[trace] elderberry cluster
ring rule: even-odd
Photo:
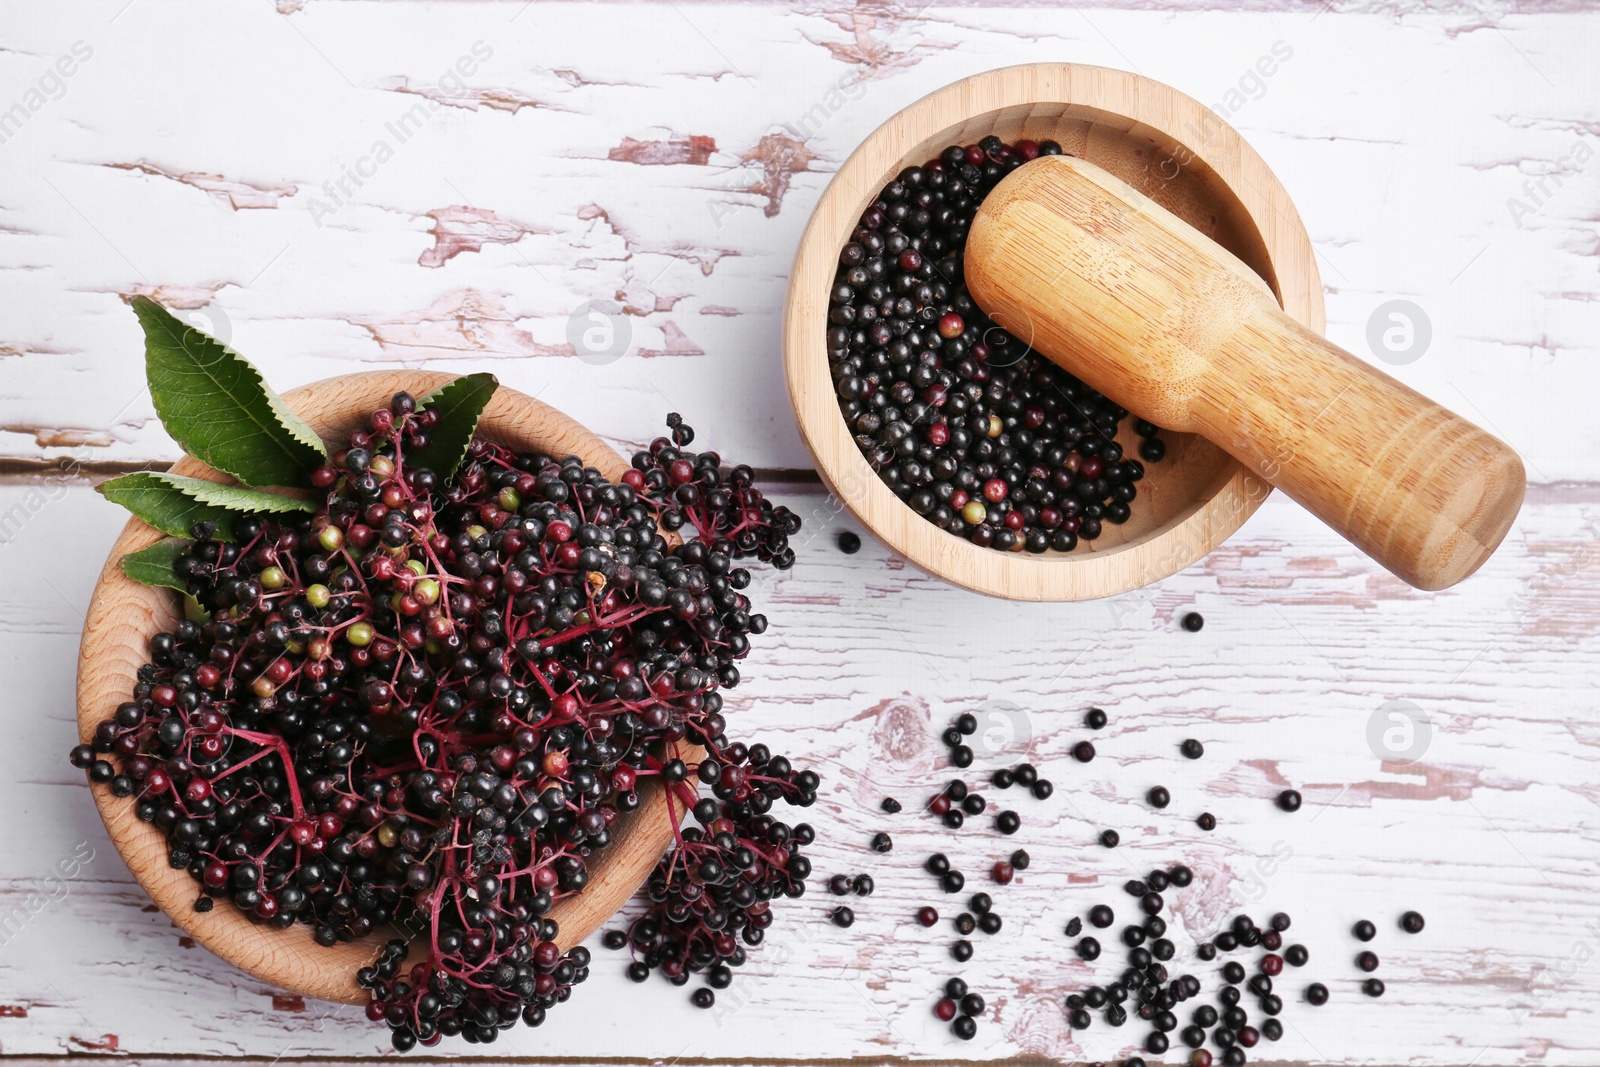
[[[1126,522],[1145,468],[1116,439],[1126,411],[1037,353],[986,316],[974,303],[964,282],[963,257],[968,232],[981,202],[1006,174],[1039,155],[1061,154],[1057,143],[1021,141],[1009,146],[992,135],[973,145],[948,147],[938,158],[903,170],[868,206],[843,250],[830,298],[826,347],[841,412],[861,452],[889,487],[927,520],[980,546],[1026,552],[1069,551],[1102,535],[1103,523]],[[1141,420],[1139,454],[1145,461],[1160,461],[1166,450],[1156,427]]]
[[[759,946],[774,919],[770,903],[778,897],[801,897],[812,865],[800,849],[814,841],[814,830],[807,822],[791,826],[769,814],[775,800],[806,808],[815,802],[819,779],[813,771],[795,769],[786,757],[772,754],[765,744],[710,744],[710,754],[693,769],[697,779],[710,786],[712,797],[697,797],[693,787],[684,782],[676,790],[701,826],[684,829],[647,884],[650,907],[632,922],[627,932],[612,931],[607,943],[616,948],[630,946],[634,956],[627,975],[640,983],[655,969],[678,986],[688,982],[692,973],[705,973],[709,987],[696,990],[692,1002],[707,1009],[715,1003],[715,989],[725,988],[732,982],[732,968],[746,962],[742,945]],[[675,769],[679,783],[688,777],[689,768],[680,763]]]
[[[220,897],[273,928],[305,921],[325,946],[393,926],[403,931],[357,979],[371,994],[369,1017],[388,1023],[397,1050],[455,1035],[485,1043],[519,1019],[534,1026],[588,974],[588,952],[562,949],[551,907],[581,889],[618,816],[640,807],[642,789],[684,789],[682,752],[706,745],[718,758],[698,765],[702,778],[720,765],[727,809],[710,843],[683,836],[681,862],[763,872],[784,844],[757,811],[777,796],[809,803],[817,779],[727,741],[721,690],[739,683],[738,663],[767,624],[743,592],[752,576],[735,561],[752,556],[787,568],[798,517],[762,497],[747,466],[724,472],[717,454],[688,452],[694,433],[677,417],[615,484],[577,459],[518,453],[475,439],[453,479],[411,462],[440,420],[401,393],[310,479],[325,495],[315,515],[240,517],[225,531],[201,524],[175,567],[190,596],[190,618],[153,639],[133,693],[70,758],[168,836],[170,864],[195,876],[202,911]],[[719,860],[724,832],[761,843],[757,868],[741,868],[743,843]],[[780,868],[802,878],[805,860],[794,855]]]

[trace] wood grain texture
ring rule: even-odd
[[[1286,314],[1260,275],[1218,243],[1149,197],[1090,161],[1062,156],[1038,160],[1003,179],[978,210],[966,247],[966,280],[978,304],[1044,354],[1129,410],[1165,428],[1200,434],[1311,511],[1397,576],[1422,590],[1441,590],[1470,576],[1500,544],[1524,498],[1525,476],[1521,460],[1503,441],[1337,347]],[[1316,272],[1306,244],[1302,269]]]
[[[0,143],[0,676],[11,712],[0,762],[0,1052],[28,1063],[112,1055],[140,1063],[342,1061],[385,1051],[357,1010],[288,996],[204,951],[155,907],[118,859],[64,754],[76,734],[70,696],[80,627],[101,559],[125,519],[83,477],[178,458],[143,395],[140,337],[124,296],[152,291],[217,328],[282,386],[366,368],[492,371],[625,449],[659,434],[664,411],[681,410],[710,446],[762,468],[804,469],[810,461],[788,409],[778,348],[787,276],[805,220],[834,171],[878,124],[920,97],[971,74],[1024,62],[1078,62],[1136,71],[1180,89],[1244,135],[1290,192],[1318,258],[1331,340],[1493,431],[1524,455],[1533,485],[1505,546],[1474,578],[1442,595],[1407,589],[1277,493],[1216,553],[1146,590],[1088,604],[1015,604],[974,597],[930,578],[872,541],[853,558],[832,549],[839,504],[811,490],[779,494],[808,518],[797,569],[751,590],[774,620],[737,689],[736,728],[822,765],[819,871],[864,870],[867,834],[886,827],[899,843],[851,932],[826,926],[817,897],[796,902],[709,1022],[666,983],[626,984],[617,958],[598,950],[595,976],[546,1026],[455,1057],[545,1063],[876,1063],[1112,1060],[1133,1030],[1067,1032],[1059,997],[1089,978],[1058,930],[1133,871],[1182,855],[1203,856],[1221,888],[1180,907],[1203,929],[1227,901],[1289,908],[1335,1001],[1317,1013],[1291,1005],[1289,1036],[1259,1059],[1300,1064],[1593,1066],[1600,1056],[1600,915],[1593,892],[1600,835],[1600,712],[1591,681],[1600,646],[1600,359],[1600,189],[1581,149],[1600,138],[1599,14],[1582,0],[1443,5],[1431,0],[1114,0],[1108,4],[543,2],[181,4],[165,0],[87,0],[69,5],[0,5],[0,119],[81,39],[95,54]],[[914,861],[947,841],[922,822],[886,824],[870,808],[885,791],[913,800],[938,773],[931,727],[993,698],[1026,707],[1057,798],[1021,806],[1035,869],[1002,898],[1006,926],[967,970],[992,1004],[976,1042],[955,1043],[928,1012],[950,933],[910,927],[902,917],[933,898]],[[1428,913],[1424,938],[1379,941],[1389,995],[1373,1004],[1353,993],[1348,920],[1405,905]],[[1421,765],[1383,764],[1366,745],[1367,718],[1391,699],[1409,699],[1432,715],[1435,736]],[[1368,319],[1392,298],[1410,299],[1432,320],[1433,344],[1422,360],[1391,367],[1365,346]],[[617,304],[632,347],[611,364],[576,358],[567,324],[586,300]],[[1091,774],[1062,759],[1078,709],[1096,701],[1113,713]],[[370,177],[354,168],[419,103],[430,119]],[[1263,806],[1277,776],[1306,789],[1308,818],[1286,823]],[[440,77],[480,39],[495,50],[459,93],[440,92]],[[971,871],[1003,846],[975,823],[954,847]],[[1149,818],[1136,796],[1158,779],[1180,798],[1168,819]],[[1133,839],[1124,864],[1083,841],[1104,822]],[[1219,815],[1219,830],[1201,841],[1186,821],[1191,798]],[[1170,742],[1191,733],[1209,746],[1200,764],[1172,762]],[[1296,854],[1268,879],[1257,868],[1281,837]],[[1173,629],[1191,607],[1209,619],[1199,636]]]
[[[164,833],[136,817],[131,799],[114,797],[108,785],[89,785],[110,838],[137,881],[177,927],[196,942],[252,976],[296,995],[352,1004],[365,1003],[369,995],[355,983],[355,971],[371,962],[384,942],[399,935],[409,941],[417,935],[385,928],[362,939],[325,948],[314,943],[312,927],[301,923],[282,931],[269,930],[226,903],[203,914],[193,908],[200,891],[187,870],[169,867]],[[80,650],[78,678],[78,733],[85,742],[132,690],[139,666],[147,661],[148,638],[173,626],[178,616],[176,595],[168,590],[139,585],[120,571],[121,558],[157,542],[163,536],[138,519],[130,519],[114,544],[89,604]],[[596,858],[587,889],[559,902],[549,914],[560,924],[559,942],[566,949],[583,942],[636,892],[668,846],[684,813],[658,785],[641,788],[641,805],[614,825],[614,844]],[[479,434],[515,449],[578,456],[614,481],[630,468],[626,460],[568,416],[511,389],[498,389],[480,418]],[[421,396],[455,377],[441,372],[390,371],[352,374],[287,391],[284,401],[326,440],[335,441],[366,425],[367,416],[402,390]],[[172,469],[177,475],[232,482],[197,459],[187,456]]]
[[[1323,328],[1321,288],[1310,242],[1286,193],[1261,158],[1227,124],[1214,124],[1202,142],[1188,136],[1203,124],[1204,106],[1163,84],[1121,71],[1067,64],[1031,64],[973,76],[930,95],[898,113],[866,139],[830,182],[805,231],[791,272],[784,324],[784,353],[790,396],[801,432],[827,485],[871,531],[918,566],[968,589],[1016,600],[1079,600],[1109,596],[1150,583],[1193,563],[1239,527],[1270,492],[1260,473],[1235,462],[1200,436],[1177,434],[1170,443],[1170,461],[1150,465],[1133,518],[1074,553],[999,553],[937,529],[897,497],[872,471],[839,411],[826,351],[828,300],[842,249],[866,207],[899,170],[934,158],[949,144],[970,144],[992,133],[1007,141],[1055,139],[1068,152],[1114,171],[1245,260],[1274,287],[1289,315],[1315,332]],[[1024,343],[1031,343],[1031,322],[1010,305],[997,320]]]

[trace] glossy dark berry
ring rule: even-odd
[[[902,810],[902,806],[900,802],[893,798],[885,798],[881,803],[880,807],[885,813],[892,814],[899,814]]]
[[[919,908],[916,914],[916,919],[919,924],[924,927],[931,927],[937,923],[939,917],[937,910],[930,906],[925,906]]]
[[[969,908],[974,914],[981,915],[986,914],[993,909],[993,901],[989,894],[981,892],[973,895],[969,901]]]
[[[1031,865],[1031,858],[1029,854],[1026,850],[1018,849],[1012,853],[1009,860],[1013,867],[1018,871],[1026,870]]]
[[[1016,870],[1014,865],[1005,861],[997,861],[991,871],[992,880],[1000,885],[1009,885],[1015,878]]]
[[[956,1018],[952,1024],[952,1032],[959,1038],[963,1040],[970,1040],[976,1035],[977,1029],[976,1021],[971,1016],[963,1015]]]
[[[955,1018],[958,1012],[958,1006],[956,1001],[948,997],[939,999],[934,1005],[934,1015],[942,1021],[949,1022]]]
[[[995,771],[991,777],[991,782],[996,788],[1003,789],[1008,789],[1014,784],[1015,780],[1013,772],[1009,769],[1003,768]]]
[[[1101,832],[1099,839],[1102,846],[1106,848],[1116,848],[1120,842],[1120,836],[1116,830],[1108,829]]]
[[[858,896],[870,896],[875,890],[875,881],[869,874],[858,874],[852,882],[852,892]]]
[[[1204,627],[1204,618],[1199,612],[1189,612],[1184,615],[1182,621],[1182,625],[1185,630],[1189,632],[1198,632]]]
[[[1183,756],[1191,760],[1196,760],[1202,757],[1204,753],[1204,746],[1200,741],[1191,738],[1183,741],[1180,746],[1180,750]]]
[[[1211,831],[1215,829],[1217,825],[1217,821],[1215,816],[1207,811],[1199,815],[1196,819],[1196,825],[1203,831]]]
[[[967,1016],[976,1017],[981,1016],[985,1010],[986,1005],[983,997],[976,993],[970,992],[960,999],[959,1007],[962,1014]]]
[[[1269,1018],[1261,1024],[1260,1030],[1262,1036],[1271,1041],[1277,1041],[1281,1039],[1284,1032],[1282,1023],[1277,1018]]]
[[[952,765],[958,768],[970,767],[974,760],[974,754],[972,749],[965,745],[957,745],[950,750],[950,758]]]
[[[1285,949],[1283,954],[1286,962],[1294,967],[1302,967],[1309,961],[1309,953],[1306,947],[1300,944],[1292,944]]]
[[[842,928],[848,928],[854,924],[855,918],[853,910],[846,906],[841,905],[833,910],[831,917],[833,924]]]
[[[1021,818],[1015,811],[1002,811],[996,818],[995,826],[1002,834],[1009,835],[1015,834],[1021,828]]]
[[[713,990],[708,988],[700,988],[695,990],[691,997],[692,1002],[697,1008],[707,1009],[711,1008],[715,1003],[715,994]]]
[[[1368,978],[1362,984],[1362,990],[1364,994],[1370,997],[1381,997],[1384,993],[1386,988],[1384,983],[1381,979],[1373,978]]]
[[[1095,757],[1096,753],[1095,746],[1090,742],[1086,740],[1075,743],[1072,752],[1074,759],[1081,763],[1091,762]]]
[[[969,940],[961,939],[952,944],[950,951],[952,958],[959,962],[968,962],[973,956],[973,946]]]
[[[1361,952],[1357,955],[1355,961],[1357,966],[1361,971],[1370,973],[1378,968],[1380,962],[1378,956],[1371,950]]]
[[[890,835],[884,832],[877,832],[872,838],[870,844],[871,849],[875,852],[882,853],[886,853],[891,851],[893,847],[893,843]]]
[[[956,916],[952,923],[957,932],[964,936],[972,934],[977,929],[977,918],[969,912],[962,912]]]
[[[1035,781],[1031,787],[1032,795],[1039,800],[1048,800],[1053,794],[1053,784],[1048,779],[1040,778]]]
[[[1100,942],[1095,938],[1088,935],[1078,940],[1076,947],[1077,954],[1086,961],[1093,961],[1099,957],[1101,950]]]
[[[837,542],[840,551],[846,554],[854,554],[859,552],[862,543],[859,535],[851,531],[843,531],[838,535]]]
[[[1323,983],[1312,983],[1306,987],[1305,996],[1307,1002],[1315,1006],[1325,1005],[1329,999],[1329,990]]]
[[[965,882],[964,877],[960,871],[950,870],[941,877],[941,885],[946,893],[958,893],[964,888]]]
[[[1101,904],[1091,908],[1088,916],[1090,924],[1097,928],[1103,929],[1111,926],[1114,921],[1114,910],[1107,905]]]
[[[1281,933],[1290,929],[1292,921],[1290,916],[1284,912],[1278,912],[1273,915],[1269,922],[1270,929]]]
[[[1279,794],[1276,800],[1277,806],[1283,811],[1292,813],[1300,809],[1302,802],[1301,794],[1297,791],[1292,789],[1286,789]]]
[[[991,911],[979,917],[978,926],[982,932],[992,935],[998,933],[1003,925],[1003,919],[999,914]]]
[[[1094,730],[1101,730],[1107,725],[1108,719],[1107,713],[1102,709],[1093,706],[1085,713],[1084,722],[1087,727]]]
[[[1158,809],[1165,809],[1171,802],[1171,794],[1164,786],[1154,786],[1147,792],[1146,798],[1151,805]]]
[[[1171,868],[1167,873],[1171,885],[1180,888],[1188,887],[1193,882],[1193,872],[1188,866],[1180,864]]]
[[[968,815],[975,816],[980,815],[987,809],[987,801],[981,794],[969,793],[961,802],[963,811]]]
[[[948,858],[942,853],[934,853],[925,861],[924,866],[928,872],[937,876],[942,876],[951,869]]]
[[[1400,925],[1405,932],[1413,934],[1419,933],[1424,929],[1425,923],[1424,917],[1418,911],[1407,911],[1401,916]]]
[[[852,880],[849,875],[840,874],[832,877],[829,881],[829,890],[833,895],[842,896],[849,894],[852,889]]]
[[[1369,920],[1359,920],[1352,928],[1352,934],[1359,942],[1370,942],[1376,935],[1376,926]]]

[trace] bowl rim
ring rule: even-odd
[[[132,798],[115,798],[107,784],[90,784],[96,806],[118,853],[152,900],[183,933],[247,974],[284,990],[313,998],[354,1004],[366,1002],[368,994],[353,981],[356,970],[371,961],[386,940],[405,933],[386,926],[361,939],[323,948],[304,922],[277,931],[254,921],[227,901],[202,914],[192,908],[200,890],[187,870],[170,868],[162,831],[137,819]],[[135,671],[147,660],[147,638],[173,621],[173,591],[140,585],[123,575],[118,564],[124,555],[159,541],[163,535],[136,518],[130,518],[114,543],[93,593],[82,633],[77,676],[78,737],[86,744],[97,726],[132,689]],[[557,904],[550,914],[562,925],[557,940],[564,950],[582,942],[633,896],[659,861],[684,813],[654,781],[640,786],[641,806],[617,820],[613,843],[592,863],[588,887]],[[497,389],[479,423],[479,434],[517,448],[580,457],[614,481],[630,464],[610,445],[566,414],[503,385]],[[325,436],[356,429],[368,413],[404,389],[418,396],[459,376],[446,372],[397,370],[360,372],[317,381],[284,393],[284,401]],[[218,481],[232,480],[187,455],[172,467],[172,473]],[[692,759],[699,750],[683,744],[678,755]]]
[[[923,571],[970,590],[1002,598],[1035,601],[1077,601],[1119,594],[1152,583],[1192,564],[1237,530],[1272,492],[1265,478],[1227,456],[1211,497],[1196,500],[1162,527],[1106,549],[1034,555],[982,548],[938,528],[917,515],[882,482],[855,446],[832,391],[824,340],[828,292],[841,248],[868,200],[915,146],[978,116],[1001,109],[1032,105],[1071,108],[1075,114],[1128,129],[1130,122],[1160,135],[1166,142],[1212,172],[1235,197],[1260,238],[1275,277],[1267,279],[1289,316],[1321,335],[1325,327],[1323,293],[1310,238],[1286,191],[1262,158],[1215,112],[1175,89],[1143,76],[1111,68],[1069,63],[1033,63],[982,72],[936,90],[891,116],[863,141],[833,176],[806,225],[793,263],[783,315],[785,377],[799,430],[826,488],[875,535]],[[1179,133],[1206,130],[1205,147],[1195,147]]]

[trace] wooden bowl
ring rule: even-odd
[[[1029,64],[976,75],[928,95],[885,122],[851,155],[827,187],[802,237],[790,279],[784,321],[784,349],[789,392],[801,432],[828,487],[873,533],[922,569],[958,585],[983,593],[1020,600],[1082,600],[1114,595],[1157,581],[1193,563],[1240,527],[1271,491],[1267,481],[1197,435],[1165,433],[1166,458],[1148,465],[1130,520],[1120,527],[1107,523],[1101,537],[1069,553],[1026,554],[979,547],[935,527],[898,498],[875,474],[859,451],[837,405],[824,344],[829,295],[841,251],[866,207],[901,169],[933,158],[950,144],[971,144],[991,133],[1010,141],[1054,139],[1068,152],[1103,167],[1216,240],[1262,277],[1290,316],[1320,334],[1325,326],[1321,284],[1308,235],[1286,193],[1261,158],[1215,113],[1171,87],[1123,71],[1073,64]],[[1127,425],[1118,434],[1126,448],[1136,439]]]
[[[200,889],[188,872],[168,866],[166,841],[158,828],[137,819],[132,799],[114,797],[106,785],[92,785],[95,801],[111,838],[133,875],[178,928],[219,956],[268,984],[305,996],[349,1003],[366,1002],[353,977],[396,932],[386,928],[358,941],[323,948],[305,923],[277,931],[251,920],[225,900],[207,914],[193,910]],[[173,591],[143,586],[124,576],[117,563],[125,555],[156,542],[162,535],[138,519],[131,519],[114,545],[90,603],[81,644],[78,677],[79,738],[88,743],[95,728],[134,689],[137,669],[148,660],[147,640],[176,623],[178,603]],[[667,847],[682,811],[670,811],[663,791],[653,782],[640,788],[642,805],[613,825],[613,843],[595,859],[587,889],[558,903],[550,914],[560,923],[559,943],[566,950],[587,938],[639,889]],[[479,433],[517,450],[540,450],[558,457],[574,453],[615,481],[629,466],[609,445],[567,416],[521,393],[501,387],[482,416]],[[368,414],[403,389],[418,396],[452,379],[454,375],[422,371],[364,372],[322,381],[287,393],[284,400],[330,441],[362,427]],[[173,466],[173,473],[222,481],[227,478],[190,456]]]

